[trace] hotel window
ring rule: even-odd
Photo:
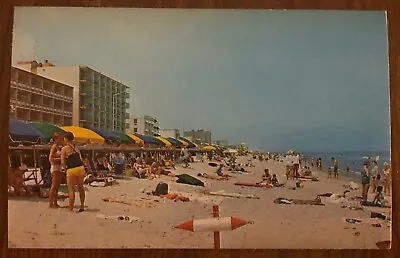
[[[134,125],[137,125],[137,119],[135,117],[134,121]]]
[[[136,133],[137,132],[137,128],[134,128],[134,132]]]

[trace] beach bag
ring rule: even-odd
[[[178,178],[176,182],[178,183],[187,184],[195,186],[205,186],[203,182],[198,179],[191,176],[187,174],[180,174],[182,175],[177,175]]]
[[[168,194],[168,184],[163,182],[160,182],[156,187],[155,191],[153,191],[153,195],[157,196],[164,195]]]

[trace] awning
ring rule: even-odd
[[[136,133],[134,133],[134,135],[141,139],[144,143],[145,144],[154,144],[161,145],[165,146],[165,144],[160,140],[154,137],[150,136],[143,135]]]
[[[186,141],[184,142],[188,143],[188,147],[193,148],[197,148],[198,146],[198,145],[191,141],[183,137],[180,137],[179,140]]]
[[[97,144],[104,144],[105,140],[105,139],[98,134],[88,129],[75,126],[66,126],[60,128],[67,132],[71,132],[74,136],[75,140],[74,141],[78,143],[82,143],[84,144],[88,143]]]
[[[128,133],[127,136],[131,138],[131,139],[135,141],[136,144],[143,145],[144,143],[144,141],[135,135],[130,133]]]
[[[173,144],[166,139],[160,136],[156,136],[158,137],[154,137],[156,138],[164,143],[166,147],[171,147],[172,145]]]
[[[9,122],[9,137],[11,141],[12,142],[25,144],[23,143],[32,144],[36,144],[40,142],[44,137],[33,127],[29,124],[24,122],[12,119],[10,119]]]
[[[217,150],[217,148],[213,146],[209,145],[205,146],[201,149],[204,151],[213,151]]]
[[[57,133],[61,135],[65,134],[65,131],[58,127],[52,124],[45,123],[31,122],[30,125],[37,131],[41,134],[43,138],[42,139],[44,143],[49,143],[55,133]]]

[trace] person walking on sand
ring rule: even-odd
[[[51,148],[50,150],[49,161],[51,165],[51,166],[50,170],[52,179],[51,186],[49,194],[49,207],[52,208],[58,208],[60,207],[57,202],[58,192],[61,183],[62,177],[61,154],[61,150],[63,146],[63,139],[61,135],[55,132],[52,138],[52,139],[54,143]]]
[[[375,161],[373,161],[373,165],[371,173],[372,178],[371,185],[371,189],[373,193],[375,193],[379,182],[377,181],[379,180],[378,178],[379,172],[378,163],[375,159]]]
[[[369,169],[370,163],[367,161],[365,161],[364,164],[361,176],[362,176],[361,180],[362,186],[362,196],[363,202],[366,202],[368,199],[368,193],[370,185],[370,167]]]
[[[334,178],[337,178],[338,180],[338,172],[339,168],[338,166],[338,162],[336,158],[332,157],[333,166]]]
[[[74,141],[74,135],[68,131],[64,137],[65,145],[61,151],[61,163],[63,168],[66,172],[67,183],[69,195],[69,205],[68,210],[73,211],[75,200],[75,186],[77,186],[79,194],[81,204],[79,209],[79,213],[84,211],[85,196],[84,183],[85,171],[81,155],[79,149],[75,146]]]

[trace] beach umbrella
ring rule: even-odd
[[[66,127],[61,127],[61,129],[67,132],[71,132],[74,136],[75,140],[74,141],[78,143],[82,143],[84,144],[88,143],[103,144],[105,143],[105,139],[95,132],[91,130],[88,129],[75,126],[64,126]]]
[[[52,124],[46,123],[31,122],[30,125],[43,136],[42,140],[46,143],[49,143],[54,134],[55,133],[59,133],[57,134],[64,135],[65,133],[65,131],[58,127]]]
[[[156,136],[158,137],[154,137],[156,138],[163,142],[164,143],[166,147],[171,147],[172,145],[172,143],[167,140],[167,139],[160,136]]]
[[[201,149],[204,151],[214,151],[218,149],[213,146],[209,145],[205,146]]]
[[[165,138],[171,143],[176,146],[181,146],[183,145],[181,141],[180,143],[180,141],[176,139],[171,137],[169,137]]]
[[[143,145],[144,143],[144,141],[140,138],[133,134],[129,133],[126,135],[131,138],[133,140],[134,140],[136,144]]]
[[[187,142],[180,139],[176,139],[185,147],[188,147],[189,145]]]
[[[112,132],[97,128],[84,128],[90,130],[96,133],[105,139],[108,143],[121,141],[121,140],[118,136],[118,135],[113,132]]]
[[[134,135],[141,139],[144,143],[145,144],[153,144],[165,146],[165,144],[163,142],[156,138],[151,136],[142,135],[137,133],[134,133]]]
[[[120,139],[121,143],[128,144],[132,144],[136,143],[136,141],[126,134],[121,132],[113,132]]]
[[[193,148],[197,148],[198,146],[198,145],[191,141],[186,138],[182,137],[179,137],[179,140],[181,140],[187,143],[188,143],[188,147]]]
[[[12,141],[10,142],[19,143],[36,144],[40,142],[40,140],[44,138],[36,129],[29,124],[18,120],[10,119],[9,122],[9,139]]]

